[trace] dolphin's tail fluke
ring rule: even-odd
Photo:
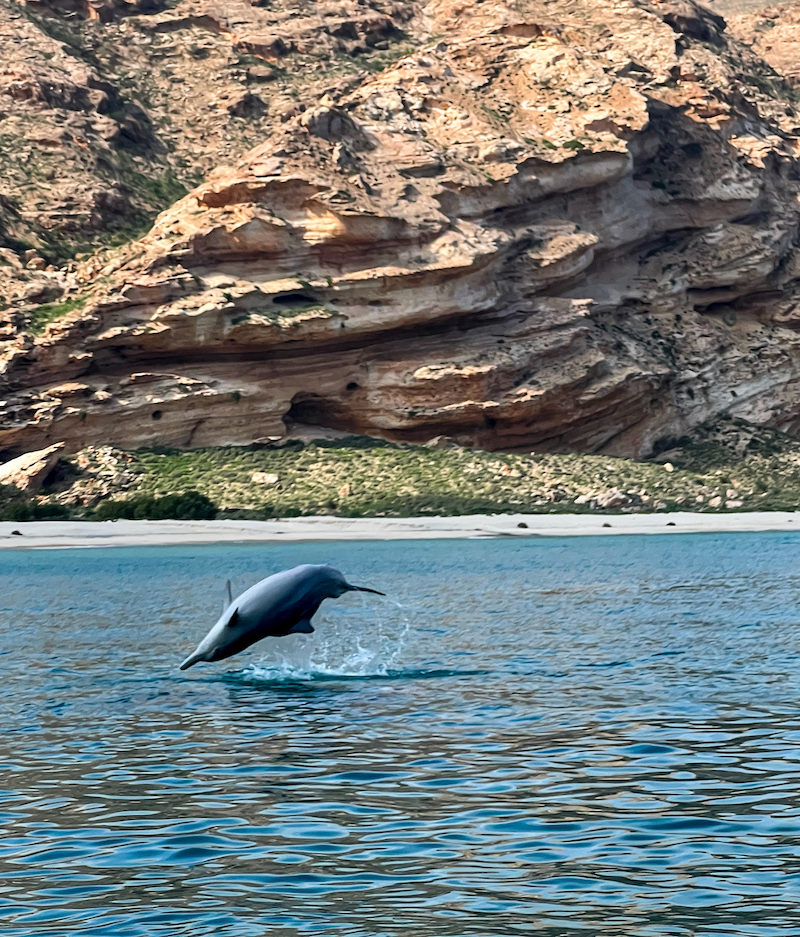
[[[204,659],[204,655],[196,651],[185,659],[181,664],[179,669],[183,671],[189,668],[198,662]]]

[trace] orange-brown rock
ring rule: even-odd
[[[156,215],[219,163],[234,160],[266,137],[272,123],[305,106],[297,98],[341,93],[366,67],[399,45],[408,48],[412,5],[361,0],[309,5],[303,0],[278,0],[263,7],[240,0],[179,0],[169,5],[159,0],[0,0],[0,156],[4,165],[0,186],[0,245],[21,253],[33,246],[53,264],[144,233]],[[279,50],[280,67],[267,48],[271,43]],[[258,89],[268,80],[270,100]],[[325,66],[339,56],[332,76]],[[0,301],[10,298],[0,282]]]
[[[284,110],[267,138],[230,167],[222,167],[159,217],[150,233],[115,259],[86,263],[78,273],[89,301],[36,337],[7,342],[0,447],[12,452],[62,438],[73,450],[88,444],[197,446],[270,440],[297,422],[420,442],[442,435],[457,443],[504,449],[558,448],[643,456],[724,412],[792,431],[800,426],[796,388],[800,372],[800,266],[796,245],[800,180],[794,110],[788,88],[776,77],[768,90],[757,80],[769,67],[728,31],[723,19],[685,0],[569,0],[520,2],[435,0],[415,10],[434,40],[337,96],[299,95],[295,111]],[[65,381],[85,386],[80,395],[64,392]]]
[[[118,89],[108,82],[90,65],[73,54],[63,43],[43,32],[16,4],[0,3],[0,102],[2,177],[0,184],[0,240],[16,245],[21,255],[33,239],[44,243],[50,235],[53,239],[75,236],[113,221],[123,212],[133,210],[128,192],[116,182],[112,173],[102,169],[103,160],[111,162],[116,145],[127,130],[138,135],[143,145],[153,144],[151,130],[143,111],[121,97]]]
[[[0,485],[14,486],[28,493],[35,493],[40,489],[44,481],[55,465],[64,447],[64,443],[59,443],[42,450],[26,453],[0,465]]]
[[[781,76],[796,88],[800,83],[800,3],[796,2],[781,3],[776,5],[759,4],[759,9],[743,12],[730,18],[730,31],[742,41],[752,45],[753,49]]]

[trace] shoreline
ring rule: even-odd
[[[318,541],[490,538],[513,538],[650,534],[761,532],[800,529],[800,512],[777,511],[706,514],[686,512],[612,515],[564,514],[468,515],[448,517],[374,518],[304,517],[264,521],[226,520],[204,521],[54,521],[0,522],[0,549],[27,549],[178,545],[253,542],[268,543]]]

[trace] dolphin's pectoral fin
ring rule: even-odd
[[[234,609],[230,617],[224,626],[228,628],[235,627],[238,622],[238,609]]]
[[[314,632],[314,628],[311,623],[310,618],[304,618],[297,622],[286,634],[298,633],[309,634]]]

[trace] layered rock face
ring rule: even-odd
[[[433,38],[409,55],[330,94],[302,95],[271,124],[271,134],[232,166],[221,168],[159,217],[149,235],[115,255],[88,261],[75,273],[76,308],[35,337],[24,331],[6,341],[0,447],[10,454],[64,440],[71,450],[87,444],[204,446],[274,439],[298,423],[419,442],[438,436],[489,449],[566,449],[646,456],[711,418],[727,413],[794,432],[800,425],[798,201],[798,123],[789,82],[727,30],[724,19],[685,0],[560,0],[512,3],[435,0],[425,5],[366,5],[384,24],[373,37],[412,23]],[[257,48],[263,58],[294,54],[284,38],[283,47]]]
[[[380,0],[362,4],[354,0],[336,4],[335,15],[325,15],[326,4],[310,5],[302,0],[277,0],[264,8],[239,0],[210,3],[181,0],[168,4],[159,0],[0,0],[0,155],[4,167],[0,183],[0,245],[17,251],[23,261],[26,247],[57,265],[75,253],[89,253],[102,244],[126,242],[146,232],[155,216],[221,163],[233,161],[267,137],[272,126],[299,110],[299,97],[336,93],[362,77],[396,47],[410,48],[411,10],[396,2],[387,15]],[[0,280],[3,300],[19,298]],[[271,45],[284,53],[279,60],[266,48]]]

